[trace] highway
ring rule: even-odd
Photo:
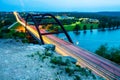
[[[75,46],[75,45],[60,39],[52,35],[46,35],[42,36],[43,39],[46,44],[54,44],[56,47],[56,51],[62,55],[65,56],[71,56],[79,61],[76,63],[82,66],[82,67],[86,67],[88,68],[97,74],[107,79],[108,80],[120,80],[120,66],[115,63],[112,62],[93,53],[92,53],[77,46]],[[34,26],[29,26],[31,25],[27,26],[26,25],[27,30],[31,31],[29,32],[36,36],[36,38],[40,39],[39,38],[39,36]],[[20,20],[18,13],[14,12],[14,16],[15,15],[18,22],[24,26],[25,26],[25,22],[24,20]],[[43,33],[47,32],[45,30],[41,30],[42,34]]]

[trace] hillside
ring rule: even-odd
[[[31,44],[24,44],[20,42],[16,42],[15,40],[9,39],[0,39],[0,75],[0,80],[104,80],[104,79],[95,74],[94,74],[89,70],[85,68],[81,68],[80,66],[76,66],[75,63],[76,62],[75,59],[72,58],[67,56],[65,57],[58,54],[54,51],[55,47],[52,45],[42,45],[42,46]]]
[[[108,16],[113,16],[120,17],[120,11],[116,12],[100,12],[96,13],[99,15]]]

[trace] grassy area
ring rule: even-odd
[[[75,30],[76,26],[76,25],[80,27],[77,29],[81,30],[84,30],[85,25],[86,27],[86,29],[91,29],[91,25],[92,27],[92,29],[97,29],[98,28],[98,24],[92,23],[84,23],[76,22],[76,23],[68,25],[64,25],[64,27],[67,31],[71,31]]]
[[[16,29],[16,27],[21,26],[22,26],[20,23],[16,22],[14,23],[8,28],[12,29]]]

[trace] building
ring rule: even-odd
[[[83,18],[80,18],[79,21],[85,23],[99,23],[99,20],[97,19]]]
[[[68,19],[75,19],[75,17],[71,17],[64,15],[66,16],[56,16],[56,18],[61,20]]]

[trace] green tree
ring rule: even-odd
[[[106,55],[104,55],[108,53],[108,49],[107,45],[102,45],[94,52],[97,54],[101,56],[106,57]]]
[[[80,30],[80,25],[78,24],[77,23],[74,29],[74,31],[76,31]]]
[[[94,52],[97,54],[105,58],[117,63],[120,64],[120,48],[113,48],[115,47],[111,48],[107,47],[107,45],[102,45]]]
[[[86,30],[87,28],[87,26],[85,24],[83,27],[83,30]]]
[[[110,51],[111,56],[111,60],[115,62],[120,64],[120,49],[118,48],[111,48]]]

